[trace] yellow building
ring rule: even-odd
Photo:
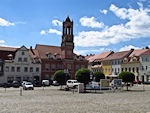
[[[106,76],[111,75],[111,61],[110,60],[106,61],[108,60],[104,61],[102,61],[102,66],[103,72],[105,75]]]

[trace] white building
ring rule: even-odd
[[[147,51],[140,55],[140,65],[141,63],[140,70],[140,80],[143,81],[150,81],[150,49],[147,50]]]
[[[11,82],[15,80],[20,82],[24,81],[39,82],[41,81],[41,59],[40,61],[39,56],[37,50],[33,50],[32,47],[29,49],[28,49],[24,46],[23,46],[18,49],[17,50],[14,57],[13,58],[12,54],[9,54],[9,60],[5,60],[4,67],[4,80],[5,84],[7,82]]]

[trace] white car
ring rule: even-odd
[[[80,83],[76,80],[67,80],[67,84],[66,82],[67,87],[74,88],[78,86],[79,84]]]
[[[49,80],[42,80],[42,85],[45,86],[49,86],[50,84]]]
[[[25,90],[29,89],[34,90],[34,86],[33,85],[31,82],[25,82],[23,85],[23,89]]]

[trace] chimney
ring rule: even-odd
[[[30,48],[30,49],[33,55],[35,55],[34,51],[33,50],[31,45]]]

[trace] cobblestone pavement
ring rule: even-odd
[[[144,87],[145,91],[143,91],[143,87],[144,86],[141,85],[137,86],[133,86],[133,87],[129,89],[132,91],[95,91],[87,93],[79,94],[78,92],[66,91],[62,91],[58,89],[61,87],[45,87],[44,89],[41,87],[34,90],[23,91],[21,97],[20,94],[20,88],[7,88],[5,93],[5,88],[0,88],[0,113],[146,113],[150,112],[150,85],[145,85]]]

